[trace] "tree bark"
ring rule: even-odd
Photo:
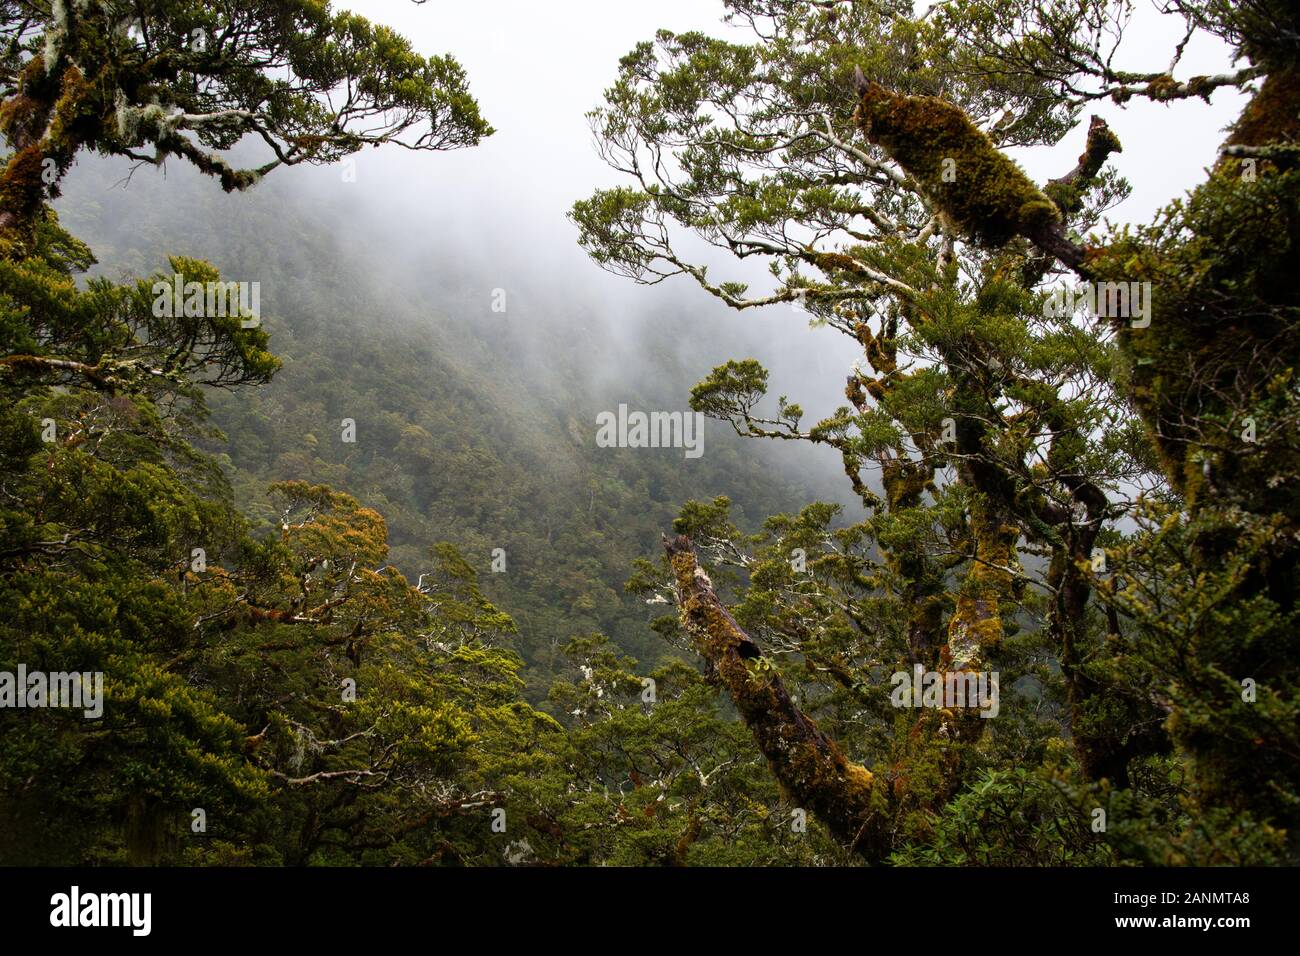
[[[780,784],[795,802],[819,816],[836,838],[869,860],[881,860],[889,851],[888,799],[884,783],[864,767],[848,759],[836,743],[795,705],[777,673],[760,665],[761,652],[721,603],[687,536],[664,537],[664,545],[675,576],[680,618],[691,639],[733,701]]]

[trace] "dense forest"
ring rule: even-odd
[[[1300,858],[1300,612],[1296,605],[1300,528],[1300,168],[1300,16],[1281,0],[1167,0],[1172,47],[1144,45],[1127,0],[724,0],[714,33],[660,31],[608,65],[587,120],[609,177],[572,199],[564,227],[595,281],[617,276],[617,298],[522,265],[485,224],[498,258],[471,256],[455,235],[412,235],[344,189],[356,158],[404,146],[432,166],[497,134],[461,63],[323,0],[0,1],[0,865],[1206,866],[1295,864]],[[1209,105],[1229,94],[1245,104],[1195,186],[1144,222],[1110,217],[1132,193],[1125,165],[1146,162],[1094,110],[1104,104]],[[1052,178],[1031,177],[1035,155],[1063,143],[1083,151]],[[1194,42],[1223,52],[1223,72],[1192,75],[1181,61]],[[773,315],[785,332],[731,317]]]

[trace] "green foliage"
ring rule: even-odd
[[[58,196],[58,183],[82,149],[91,149],[159,166],[173,156],[218,179],[226,191],[248,188],[280,165],[333,162],[368,145],[396,141],[415,149],[440,150],[471,146],[492,132],[469,93],[463,68],[450,56],[421,57],[398,33],[349,12],[335,12],[323,0],[264,0],[235,9],[185,0],[151,0],[145,3],[3,4],[0,9],[4,46],[0,59],[0,131],[13,151],[0,175],[0,193],[5,199],[0,242],[25,241],[47,198]],[[253,169],[235,169],[223,153],[251,133],[270,150],[265,160]]]
[[[649,284],[680,273],[737,310],[795,299],[863,349],[844,389],[848,404],[807,428],[786,395],[765,411],[768,372],[752,360],[722,364],[692,391],[692,406],[750,436],[825,445],[837,451],[867,518],[842,529],[819,507],[771,519],[761,535],[747,535],[728,522],[723,501],[688,504],[675,528],[693,535],[710,579],[729,591],[736,618],[801,707],[887,786],[895,862],[1045,863],[1274,861],[1295,814],[1293,674],[1295,618],[1295,283],[1293,279],[1295,50],[1278,42],[1295,20],[1280,4],[1192,4],[1188,26],[1233,42],[1250,62],[1235,72],[1176,81],[1170,72],[1119,73],[1111,60],[1124,31],[1125,5],[960,0],[919,15],[891,4],[811,5],[735,0],[728,9],[753,35],[748,45],[662,32],[627,56],[594,119],[602,154],[626,181],[573,207],[581,242],[597,263]],[[1088,248],[1079,241],[1128,187],[1106,164],[1120,142],[1095,118],[1077,168],[1039,188],[1001,150],[1059,142],[1091,98],[1184,100],[1265,77],[1207,183],[1152,223]],[[1006,715],[988,726],[891,712],[881,684],[896,668],[953,666],[1001,671]],[[1050,309],[1044,285],[1059,261],[1089,281],[1150,282],[1155,304],[1151,323],[1094,322]],[[685,232],[739,259],[766,259],[774,287],[714,280],[680,251]],[[1090,834],[1087,802],[1102,795],[1118,809],[1114,841]],[[633,578],[641,594],[658,593],[650,566]]]
[[[628,54],[593,121],[607,158],[633,180],[574,204],[580,242],[599,265],[647,283],[683,273],[733,308],[802,300],[814,317],[862,347],[839,408],[812,424],[755,359],[724,362],[690,391],[690,406],[742,435],[824,446],[837,454],[860,509],[800,497],[727,443],[689,478],[665,460],[593,452],[582,424],[609,394],[570,394],[521,367],[527,339],[500,346],[462,322],[440,339],[391,322],[374,261],[322,270],[339,250],[265,206],[236,237],[213,240],[202,216],[177,229],[289,291],[271,337],[239,316],[156,309],[155,280],[221,281],[202,258],[170,257],[170,273],[124,283],[89,274],[96,259],[42,203],[83,148],[155,162],[178,155],[233,191],[280,164],[327,162],[430,123],[417,148],[467,146],[488,133],[454,60],[418,57],[400,36],[322,3],[261,3],[240,16],[184,3],[7,10],[0,127],[11,147],[0,188],[0,670],[104,672],[103,719],[59,708],[0,712],[0,861],[249,865],[840,865],[852,863],[846,838],[793,802],[810,791],[824,820],[846,794],[881,837],[860,853],[890,865],[1244,865],[1294,860],[1297,809],[1296,396],[1295,208],[1293,51],[1271,36],[1291,22],[1281,5],[1190,4],[1197,27],[1234,42],[1253,65],[1239,79],[1114,73],[1099,57],[1107,6],[961,0],[916,17],[909,4],[731,0],[730,15],[757,30],[753,44],[663,31]],[[1092,325],[1044,308],[1052,262],[1023,237],[1083,235],[1127,186],[1098,167],[1120,144],[1095,125],[1080,170],[1039,189],[999,149],[1057,143],[1089,95],[1169,102],[1263,75],[1264,85],[1232,135],[1239,146],[1185,202],[1081,255],[1096,278],[1152,282],[1157,300],[1150,328]],[[999,717],[897,706],[891,678],[916,668],[1000,675]],[[773,291],[710,278],[676,250],[679,230],[771,267]],[[113,266],[153,269],[162,212],[144,209]],[[681,578],[667,560],[627,562],[669,523],[699,550]],[[266,166],[238,171],[219,154],[252,131],[273,150]],[[699,616],[663,614],[691,583],[726,600]],[[832,774],[809,773],[808,739],[837,755]],[[710,626],[732,635],[732,658],[709,657]],[[321,94],[351,90],[349,113],[330,112]],[[361,426],[362,443],[337,438],[343,418]],[[879,81],[854,98],[854,68]],[[569,381],[591,369],[564,352]],[[499,546],[510,573],[484,571]]]
[[[1114,861],[1100,835],[1090,831],[1088,817],[1077,804],[1048,780],[1025,768],[985,772],[933,821],[933,836],[928,844],[911,846],[890,858],[895,865],[949,866],[1101,866]]]
[[[89,261],[64,234],[45,245],[45,260],[0,264],[0,296],[9,362],[4,366],[3,459],[8,496],[0,518],[0,669],[104,673],[103,719],[59,708],[3,712],[3,858],[18,861],[370,863],[497,859],[486,814],[529,742],[558,733],[556,722],[523,703],[520,658],[490,645],[515,624],[481,595],[469,565],[451,546],[438,546],[431,580],[415,588],[387,564],[387,530],[383,518],[348,495],[300,481],[277,482],[270,491],[279,533],[251,537],[220,470],[189,443],[211,435],[199,386],[228,388],[267,380],[279,363],[264,350],[266,334],[230,320],[164,322],[149,309],[148,286],[91,280],[83,291],[70,283],[70,270]],[[192,260],[172,260],[177,271],[217,281],[216,271]],[[190,830],[193,809],[202,809],[210,829]]]

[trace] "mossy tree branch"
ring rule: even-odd
[[[998,248],[1020,235],[1079,274],[1086,274],[1086,248],[1070,239],[1065,230],[1062,211],[1051,195],[1037,187],[1014,161],[997,149],[988,135],[971,122],[962,109],[937,97],[898,94],[856,72],[855,83],[860,99],[855,116],[862,132],[872,144],[882,147],[919,185],[926,196],[962,236],[986,248]],[[1058,198],[1074,193],[1077,184],[1095,175],[1107,156],[1119,147],[1118,141],[1103,124],[1094,123],[1087,148],[1075,170],[1053,184]]]
[[[690,538],[681,535],[663,540],[676,582],[680,617],[696,648],[733,701],[778,780],[797,804],[814,812],[840,841],[868,859],[879,860],[888,852],[888,802],[883,782],[861,765],[854,763],[793,701],[776,671],[762,665],[762,653],[723,605],[699,563]]]

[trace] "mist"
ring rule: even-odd
[[[732,311],[683,275],[650,287],[602,271],[576,244],[577,228],[565,217],[573,202],[621,181],[597,156],[586,116],[613,80],[620,57],[661,28],[746,38],[744,31],[722,22],[722,4],[680,0],[652,5],[587,2],[566,4],[563,11],[521,0],[470,5],[412,4],[404,0],[363,0],[350,8],[405,35],[424,54],[451,52],[467,68],[472,90],[495,133],[474,149],[429,155],[392,146],[364,151],[335,166],[279,168],[247,195],[221,197],[224,222],[254,214],[267,191],[309,214],[330,235],[330,255],[369,279],[374,302],[392,301],[406,323],[431,330],[469,329],[486,344],[485,368],[509,358],[531,388],[561,388],[582,397],[589,435],[595,433],[594,413],[625,403],[686,410],[686,387],[727,359],[756,358],[771,372],[769,396],[785,395],[804,406],[808,426],[844,403],[843,383],[861,348],[828,327],[810,327],[807,314],[791,304]],[[1134,185],[1133,194],[1110,214],[1115,222],[1142,222],[1199,179],[1218,138],[1203,134],[1207,113],[1225,125],[1240,110],[1240,96],[1225,90],[1208,111],[1199,103],[1096,107],[1130,148],[1117,164]],[[64,192],[106,201],[106,182],[143,202],[172,202],[167,177],[220,193],[215,184],[176,164],[162,172],[83,157],[79,164],[97,172],[73,171]],[[831,496],[851,510],[857,506],[843,482],[838,454],[827,448],[755,442],[769,446],[759,453],[793,475],[808,477],[807,497]],[[699,241],[687,246],[716,281],[735,280],[770,289],[771,279],[759,263],[741,263]],[[1017,156],[1040,182],[1069,169],[1083,141],[1085,122],[1055,148]],[[1140,41],[1125,48],[1135,61],[1179,41],[1169,24],[1139,9]],[[1207,72],[1225,67],[1228,52],[1199,37],[1184,56],[1185,68]],[[267,313],[275,314],[278,290],[264,285]],[[1201,129],[1179,121],[1179,113],[1196,110]],[[255,260],[243,266],[239,278],[257,280]],[[722,437],[729,427],[710,422],[709,436]],[[202,250],[162,246],[171,251],[202,255]],[[253,162],[256,147],[239,151]]]

